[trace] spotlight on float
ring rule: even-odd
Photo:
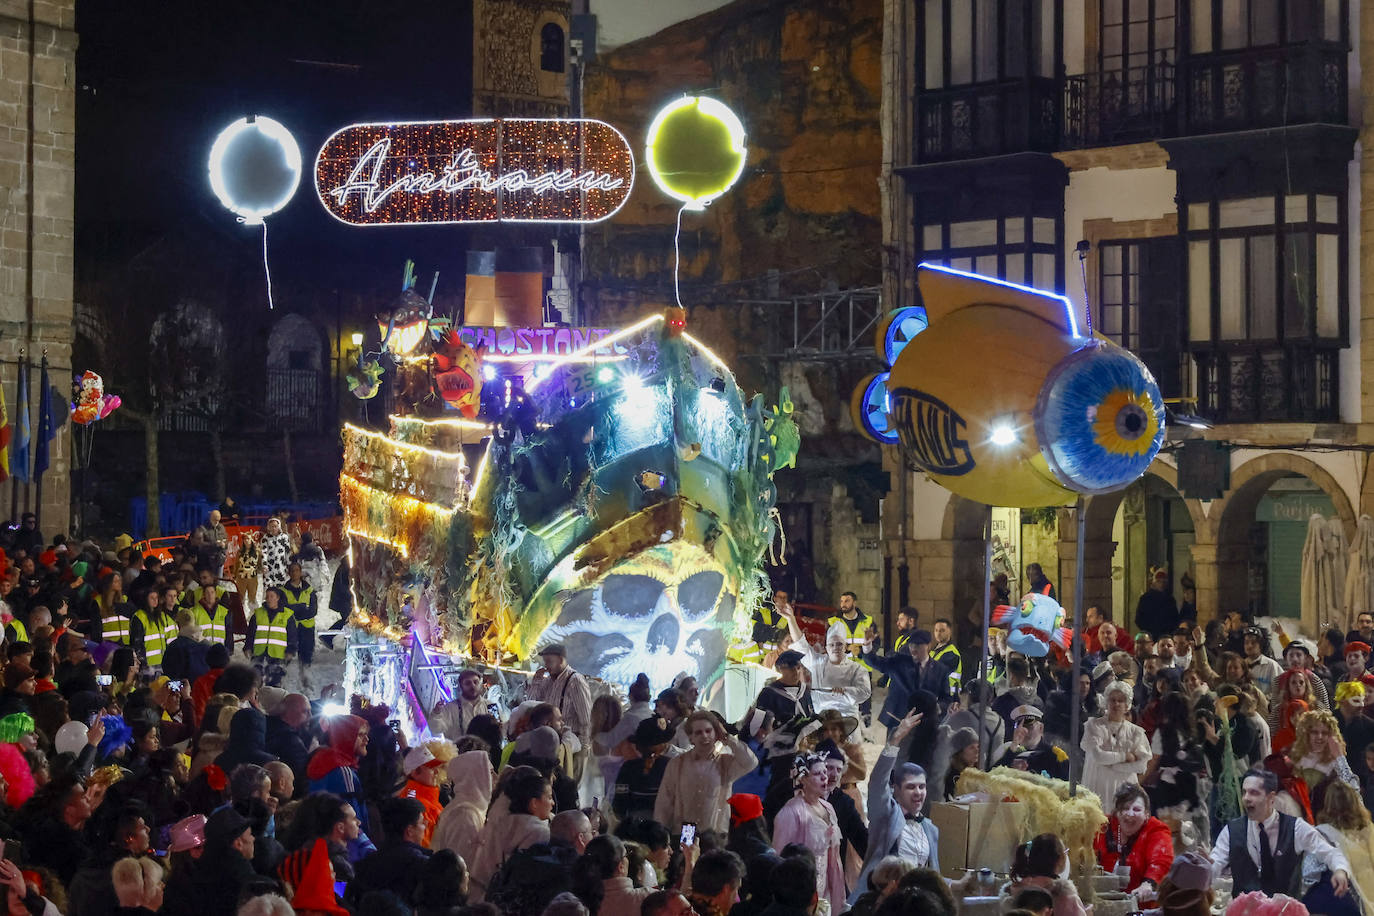
[[[746,160],[745,131],[739,119],[726,105],[715,99],[699,96],[685,96],[670,103],[658,112],[648,129],[646,159],[651,176],[663,192],[682,202],[684,210],[701,210],[731,187],[741,175]]]
[[[497,372],[494,366],[490,364],[484,364],[482,368],[482,376],[485,381],[494,381],[497,376]]]
[[[326,716],[335,716],[348,714],[349,708],[343,704],[337,703],[329,703],[324,705],[322,712]]]
[[[597,370],[596,377],[597,382],[603,384],[610,382],[615,378],[615,370],[608,366],[602,366]]]

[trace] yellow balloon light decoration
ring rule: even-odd
[[[954,493],[986,504],[1027,508],[1070,504],[1080,495],[1119,490],[1143,474],[1157,453],[1164,437],[1164,405],[1155,381],[1139,358],[1108,341],[1080,335],[1070,303],[1064,297],[927,263],[917,271],[925,322],[885,323],[894,329],[877,342],[880,356],[891,361],[891,372],[866,379],[855,394],[854,411],[862,429],[878,441],[898,443],[908,462]]]
[[[649,127],[646,152],[649,171],[657,185],[668,195],[682,202],[685,210],[701,210],[731,187],[742,173],[746,157],[744,128],[738,117],[723,103],[707,97],[685,96],[665,106],[656,116]]]

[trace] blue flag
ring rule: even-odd
[[[52,408],[53,394],[50,387],[46,358],[42,364],[39,389],[40,398],[37,435],[34,447],[33,473],[35,480],[39,480],[49,466],[49,445],[55,433],[54,419]]]
[[[29,445],[31,437],[30,432],[30,405],[28,379],[28,365],[25,361],[19,367],[19,384],[15,407],[14,429],[11,453],[11,474],[14,479],[27,483],[30,479]]]

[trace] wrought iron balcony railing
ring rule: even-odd
[[[1052,152],[1058,148],[1061,129],[1059,121],[1061,104],[1058,81],[1047,77],[984,83],[919,93],[917,101],[917,155],[920,162],[937,162],[1029,151]]]
[[[1105,146],[1143,141],[1171,135],[1176,123],[1176,66],[1168,60],[1154,64],[1111,71],[1066,77],[1063,97],[1064,111],[1063,146],[1070,148]]]
[[[1198,368],[1198,410],[1216,423],[1264,422],[1336,422],[1339,418],[1338,348],[1272,346],[1267,348],[1194,352]]]
[[[919,162],[931,163],[1023,152],[1043,152],[1137,142],[1161,138],[1317,123],[1348,124],[1348,65],[1346,48],[1339,42],[1314,41],[1301,44],[1190,55],[1178,62],[1162,61],[1138,67],[1052,79],[1036,78],[991,82],[918,92],[915,153]]]

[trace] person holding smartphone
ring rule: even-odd
[[[735,780],[752,770],[757,764],[757,759],[749,747],[728,732],[717,713],[699,709],[686,717],[684,727],[692,746],[690,751],[672,758],[667,763],[654,809],[654,818],[675,833],[687,822],[695,823],[700,828],[728,832],[730,810],[727,801]]]

